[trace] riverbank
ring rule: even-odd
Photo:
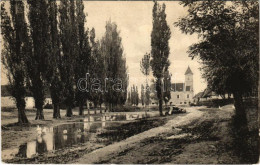
[[[14,119],[11,117],[5,119],[2,114],[2,120],[8,120],[9,124],[2,125],[2,147],[2,161],[9,163],[66,163],[82,156],[92,151],[106,146],[112,143],[117,142],[134,135],[158,126],[164,125],[169,120],[175,117],[172,116],[160,117],[153,114],[157,112],[150,112],[151,117],[147,118],[141,118],[143,113],[144,112],[138,113],[138,119],[134,120],[124,121],[110,121],[94,121],[94,119],[100,119],[101,116],[110,116],[122,118],[124,113],[116,113],[94,114],[89,117],[88,115],[82,116],[74,116],[70,118],[62,117],[62,119],[51,119],[52,115],[51,111],[45,110],[45,120],[40,121],[38,120],[31,120],[30,126],[20,126],[10,122]],[[39,136],[36,131],[38,126],[52,128],[59,127],[65,125],[73,125],[73,123],[78,124],[84,124],[84,130],[86,123],[90,130],[86,132],[81,133],[75,136],[86,136],[83,134],[88,134],[92,136],[90,139],[85,142],[75,144],[58,149],[56,149],[28,157],[28,152],[35,152],[34,149],[29,149],[32,151],[28,151],[28,147],[37,139],[37,146],[41,147],[43,143],[46,143],[44,149],[50,145],[50,142],[45,142],[47,138],[45,135],[41,136],[43,140],[39,145]],[[68,135],[59,135],[58,139],[52,143],[59,143],[60,140],[64,140],[64,136],[70,136]],[[106,128],[102,132],[98,132],[100,128],[98,128],[102,122],[102,127],[106,122]],[[32,115],[33,111],[27,113],[29,119]],[[134,116],[137,113],[129,112],[127,114]],[[56,144],[55,148],[61,144]],[[53,138],[58,135],[52,135]]]

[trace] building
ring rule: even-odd
[[[185,104],[183,105],[188,104],[194,102],[193,96],[194,96],[193,76],[193,72],[191,70],[189,66],[188,67],[185,73],[185,82],[183,83],[173,83],[171,87],[171,98],[169,102],[171,104],[178,105]]]

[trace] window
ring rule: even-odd
[[[178,100],[179,99],[179,95],[177,95]]]
[[[186,104],[186,102],[183,103]]]
[[[187,98],[189,98],[189,94],[187,94]]]
[[[190,86],[186,86],[186,91],[190,91]]]
[[[182,102],[179,103],[182,104]]]

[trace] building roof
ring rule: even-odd
[[[218,96],[215,92],[208,88],[207,87],[204,91],[203,96],[201,97],[205,98],[213,96]]]
[[[184,83],[172,83],[172,85],[171,89],[174,91],[184,91]]]
[[[193,73],[188,65],[187,71],[186,69],[185,75],[189,74],[193,74]]]

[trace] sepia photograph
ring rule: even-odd
[[[259,0],[237,0],[233,1],[213,0],[200,1],[196,0],[171,1],[149,0],[122,1],[74,0],[1,0],[1,33],[0,37],[1,55],[1,163],[6,164],[260,164],[260,120],[259,27]]]

